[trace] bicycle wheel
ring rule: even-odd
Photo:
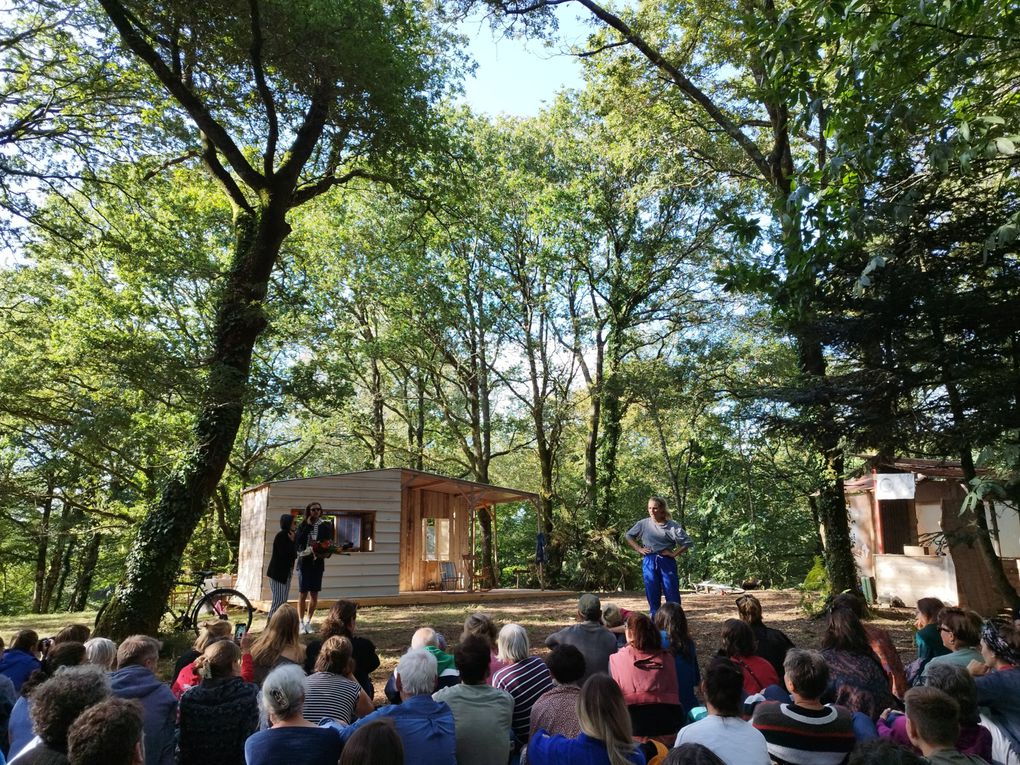
[[[222,588],[211,591],[199,600],[192,614],[192,626],[197,634],[203,621],[216,618],[227,619],[234,623],[244,623],[246,631],[251,627],[254,611],[246,595],[234,589]]]

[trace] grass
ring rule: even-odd
[[[384,703],[382,687],[400,655],[406,650],[411,635],[419,626],[430,625],[445,635],[451,647],[457,642],[466,615],[480,610],[490,615],[499,625],[512,621],[526,627],[534,653],[544,654],[544,638],[572,621],[577,606],[573,597],[550,592],[545,599],[485,602],[484,596],[474,603],[459,603],[423,606],[379,606],[359,609],[357,632],[375,642],[382,664],[373,676],[377,688],[376,703]],[[797,590],[756,592],[762,603],[766,624],[785,631],[796,645],[818,648],[825,622],[807,617],[799,605],[801,595]],[[737,617],[733,595],[684,593],[683,604],[703,663],[712,657],[718,642],[721,624],[725,619]],[[0,618],[0,635],[7,641],[18,629],[33,628],[42,636],[51,635],[69,623],[94,624],[95,612],[36,614]],[[913,608],[876,609],[872,623],[887,629],[905,662],[913,657]],[[176,660],[191,644],[193,635],[164,636],[164,648],[161,658],[161,671],[165,679]],[[641,592],[600,593],[603,604],[613,602],[625,609],[643,610],[648,607]],[[257,614],[252,626],[253,633],[265,627],[265,615]],[[320,621],[324,614],[321,610],[316,621]]]

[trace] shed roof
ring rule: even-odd
[[[540,498],[535,493],[448,477],[437,474],[405,468],[389,468],[286,479],[266,482],[243,489],[242,494],[256,490],[266,486],[312,480],[327,477],[362,476],[376,474],[391,474],[399,472],[401,476],[401,485],[405,488],[427,489],[428,491],[463,496],[474,507],[512,502],[529,501],[536,502]]]
[[[927,478],[939,478],[963,480],[964,476],[961,462],[956,460],[902,457],[885,458],[874,455],[866,458],[868,470],[874,470],[878,472],[911,472]],[[845,490],[870,490],[874,487],[871,472],[866,472],[844,482]],[[990,472],[980,467],[976,472],[980,475],[986,475]]]

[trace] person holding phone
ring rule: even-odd
[[[315,543],[326,541],[334,541],[335,531],[333,523],[322,519],[322,505],[317,502],[311,502],[306,506],[303,520],[296,531],[296,540],[298,564],[299,592],[298,614],[301,624],[301,633],[306,634],[312,633],[311,620],[317,605],[318,595],[321,590],[325,563],[324,559],[315,554]]]
[[[297,529],[294,523],[294,516],[290,513],[280,516],[280,529],[274,538],[272,554],[266,573],[269,579],[272,601],[270,609],[267,615],[267,620],[271,618],[278,608],[288,600],[292,575],[297,554],[295,540]]]

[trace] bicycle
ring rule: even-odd
[[[231,588],[208,588],[205,581],[215,574],[211,571],[197,571],[192,580],[175,582],[160,622],[160,632],[180,632],[192,630],[197,634],[203,621],[217,618],[245,624],[245,631],[249,630],[253,619],[254,610],[248,598],[238,590]],[[108,603],[104,603],[97,613],[96,622],[97,627]]]

